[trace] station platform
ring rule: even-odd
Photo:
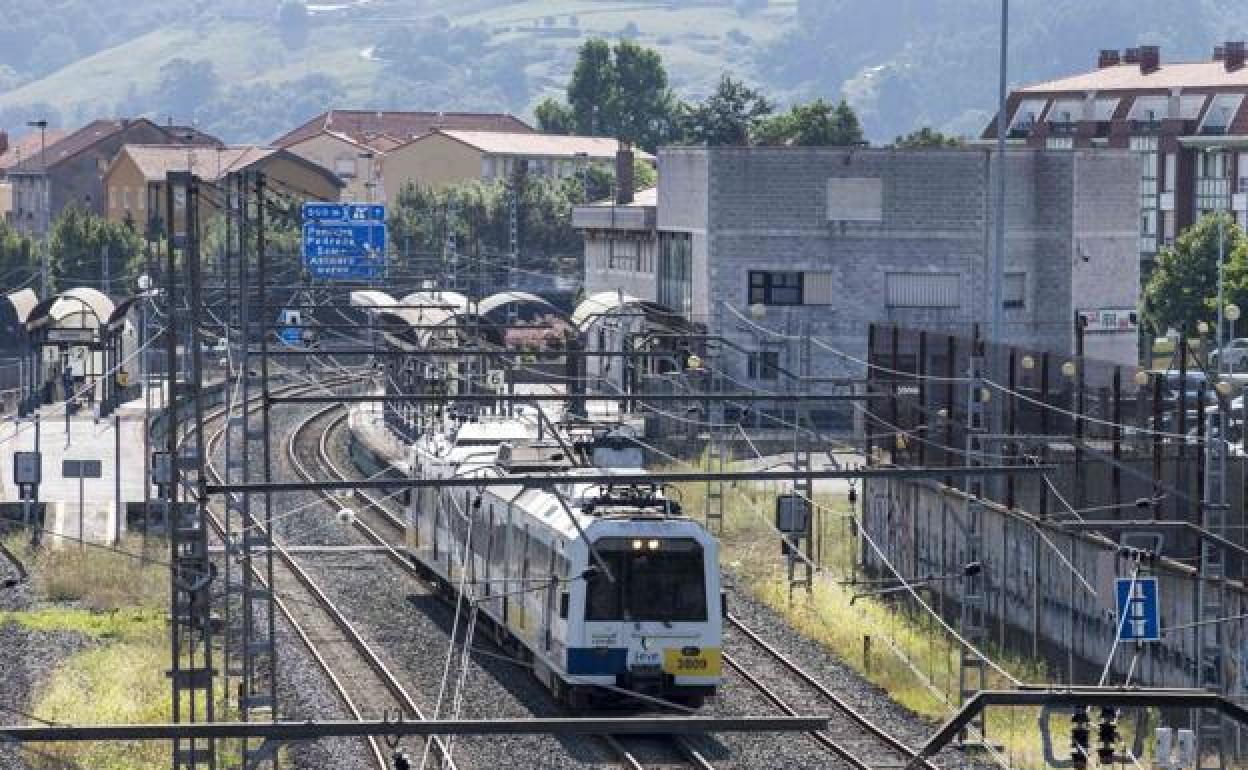
[[[121,405],[113,414],[98,419],[94,406],[87,406],[67,416],[63,404],[43,406],[38,413],[39,446],[42,462],[38,499],[44,506],[45,544],[54,547],[84,540],[95,543],[113,543],[126,532],[126,508],[144,500],[144,400],[141,398]],[[35,450],[35,418],[22,419],[9,415],[0,420],[0,502],[8,516],[21,516],[21,496],[13,478],[15,452]],[[99,461],[99,477],[68,476],[65,461]],[[153,410],[160,401],[160,394],[153,392]]]

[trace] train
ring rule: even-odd
[[[449,598],[472,597],[482,626],[506,652],[529,663],[535,676],[560,701],[575,710],[660,700],[696,709],[717,692],[722,676],[722,623],[727,610],[720,579],[718,541],[656,485],[607,484],[578,481],[578,476],[639,472],[643,455],[622,427],[556,436],[534,409],[518,408],[513,415],[448,415],[438,430],[426,431],[409,449],[409,468],[415,479],[502,478],[526,472],[566,476],[553,490],[520,485],[416,487],[407,504],[405,542],[408,555]]]

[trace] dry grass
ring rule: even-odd
[[[725,489],[722,563],[736,576],[738,585],[783,615],[794,628],[821,644],[910,711],[935,722],[949,716],[958,700],[958,645],[931,615],[907,603],[864,598],[853,601],[854,588],[843,583],[852,575],[857,543],[849,525],[847,500],[820,495],[815,525],[821,568],[809,597],[800,589],[790,598],[786,562],[780,551],[780,541],[769,521],[778,489],[761,484],[741,485]],[[989,713],[987,730],[992,743],[1003,746],[1003,759],[1016,768],[1044,767],[1035,709],[1010,709]],[[984,652],[1013,675],[1026,682],[1043,682],[1049,678],[1043,665],[987,647]],[[681,498],[687,512],[696,517],[702,516],[706,484],[681,484]],[[1006,679],[990,671],[988,687],[1005,687]],[[864,637],[871,637],[870,661],[864,659]],[[1068,745],[1065,733],[1053,736],[1057,747]]]
[[[5,543],[31,570],[37,597],[52,602],[72,602],[92,610],[103,611],[126,607],[166,607],[168,603],[169,573],[164,565],[168,559],[167,548],[158,541],[152,541],[147,550],[147,562],[137,557],[143,552],[142,540],[136,536],[128,537],[117,550],[107,548],[69,543],[33,551],[24,536],[13,536]]]

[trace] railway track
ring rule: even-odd
[[[634,736],[616,736],[607,735],[599,737],[623,766],[631,770],[644,770],[649,765],[671,766],[673,762],[686,764],[698,770],[714,770],[714,765],[684,737],[680,736],[647,739]],[[363,490],[355,490],[353,494],[363,503],[362,509],[357,509],[353,524],[372,543],[382,547],[403,570],[417,577],[421,577],[415,565],[394,547],[402,543],[405,521],[391,510],[387,501]],[[339,480],[346,480],[360,477],[350,473],[334,460],[331,449],[332,438],[346,423],[348,416],[345,412],[328,421],[317,440],[319,465],[322,471]],[[338,404],[314,412],[300,427],[305,429],[316,421],[340,408]],[[672,754],[671,759],[643,761],[640,756],[657,754]],[[297,470],[306,479],[312,478],[314,471],[302,462]],[[338,506],[341,502],[328,493],[319,493],[327,504]],[[299,430],[291,434],[290,450],[293,458],[295,438]],[[382,535],[382,531],[390,532],[390,537]]]
[[[326,676],[353,718],[376,717],[397,706],[410,718],[424,719],[411,696],[334,603],[280,543],[274,538],[273,549],[281,569],[274,572],[274,585],[269,587],[259,569],[253,566],[253,574],[259,583],[272,590],[274,603]],[[391,766],[378,738],[368,738],[369,751],[378,767],[387,770]],[[450,753],[441,739],[434,739],[433,752],[442,759],[442,767],[454,770],[455,765]],[[217,512],[208,508],[208,524],[223,541],[226,527]],[[206,442],[209,459],[224,436],[225,422]],[[319,388],[323,385],[295,385],[280,389],[287,392],[301,392]],[[205,421],[223,420],[227,412],[224,407],[205,415]],[[220,475],[210,459],[206,466],[208,474],[219,482]],[[245,407],[253,411],[259,408],[255,399]],[[347,381],[342,379],[325,384],[329,386]]]
[[[831,720],[829,730],[808,733],[817,743],[859,770],[877,770],[881,768],[905,768],[914,760],[916,752],[886,730],[869,719],[734,616],[728,615],[725,627],[725,643],[735,637],[739,642],[733,655],[723,654],[724,664],[744,679],[753,689],[786,714],[796,717],[800,712],[827,714]],[[917,761],[916,766],[932,770],[939,770],[926,759]]]

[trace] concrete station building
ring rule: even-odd
[[[658,191],[620,202],[577,207],[573,224],[586,235],[585,295],[616,290],[674,311],[729,341],[722,366],[727,376],[751,387],[783,390],[781,371],[800,372],[801,336],[815,337],[808,377],[861,377],[869,323],[895,324],[970,337],[974,323],[991,317],[989,272],[993,253],[995,152],[984,149],[907,150],[850,148],[683,147],[660,150]],[[1129,150],[1016,150],[1007,153],[1005,335],[1011,345],[1061,353],[1073,353],[1075,312],[1089,315],[1086,356],[1134,365],[1138,346],[1134,314],[1140,290],[1138,251],[1138,156]]]

